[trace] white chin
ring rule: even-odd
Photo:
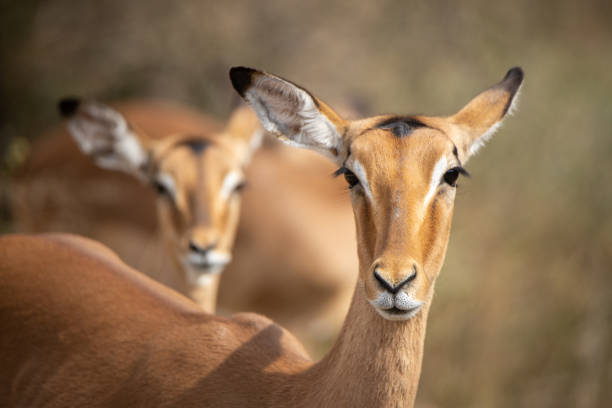
[[[198,264],[193,264],[188,262],[184,262],[186,272],[188,281],[193,285],[197,286],[201,286],[209,284],[212,278],[220,274],[223,270],[226,264],[204,264],[206,265]]]

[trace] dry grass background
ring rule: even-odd
[[[36,134],[56,122],[55,101],[64,94],[75,94],[108,100],[136,95],[174,98],[222,117],[228,113],[232,94],[227,77],[228,67],[239,64],[261,68],[295,80],[329,103],[357,100],[370,113],[451,113],[479,91],[499,80],[510,66],[521,65],[527,74],[518,110],[484,151],[467,165],[474,177],[460,186],[447,260],[437,284],[437,292],[430,316],[423,375],[417,402],[420,407],[612,407],[612,187],[607,179],[612,172],[612,7],[609,1],[495,2],[486,0],[341,2],[337,1],[128,1],[3,1],[0,5],[0,153],[2,158],[1,187],[5,185]],[[5,194],[0,196],[1,229],[11,229]]]

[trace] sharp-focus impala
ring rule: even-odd
[[[501,82],[478,95],[457,113],[448,117],[383,115],[352,122],[345,121],[321,101],[302,88],[273,75],[247,68],[232,68],[230,75],[235,89],[252,105],[266,129],[293,144],[314,150],[332,159],[349,185],[357,230],[359,272],[352,303],[339,337],[330,353],[314,365],[291,335],[262,316],[244,314],[225,319],[198,311],[190,302],[126,267],[110,252],[89,241],[67,236],[18,236],[1,238],[0,247],[0,306],[2,369],[0,398],[3,405],[140,406],[207,406],[222,407],[255,406],[286,407],[338,406],[375,407],[413,406],[418,385],[427,317],[435,283],[446,253],[457,183],[468,159],[485,141],[510,109],[524,77],[520,68],[512,68]]]

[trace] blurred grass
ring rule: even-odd
[[[32,1],[4,1],[0,6],[0,158],[0,183],[5,186],[32,139],[56,121],[55,102],[61,95],[74,94],[107,100],[131,96],[172,98],[224,117],[228,112],[232,95],[226,72],[231,65],[251,65],[295,80],[332,105],[336,102],[356,101],[376,112],[451,114],[476,93],[499,80],[510,66],[521,65],[527,74],[518,109],[486,149],[468,165],[474,177],[461,185],[447,260],[438,283],[430,320],[418,405],[425,407],[612,407],[612,203],[612,189],[606,175],[612,174],[612,98],[612,5],[608,1],[506,2],[395,1],[361,2],[314,1],[220,2],[187,0],[179,2],[148,1]],[[0,194],[0,224],[6,231],[10,219],[6,194]]]

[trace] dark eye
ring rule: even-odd
[[[443,177],[444,182],[448,184],[453,187],[455,187],[460,171],[458,168],[452,168],[445,173]]]
[[[169,197],[169,192],[167,188],[161,182],[157,181],[153,181],[153,186],[159,195],[168,195]]]
[[[360,183],[358,178],[357,177],[352,171],[347,168],[343,166],[344,167],[341,167],[333,173],[333,176],[336,177],[342,174],[349,185],[349,189],[351,189]]]
[[[353,189],[352,188],[359,184],[359,180],[355,174],[351,171],[350,170],[345,168],[343,173],[345,179],[349,185],[349,188]]]
[[[247,183],[246,180],[243,180],[234,187],[234,193],[240,193],[247,187]]]

